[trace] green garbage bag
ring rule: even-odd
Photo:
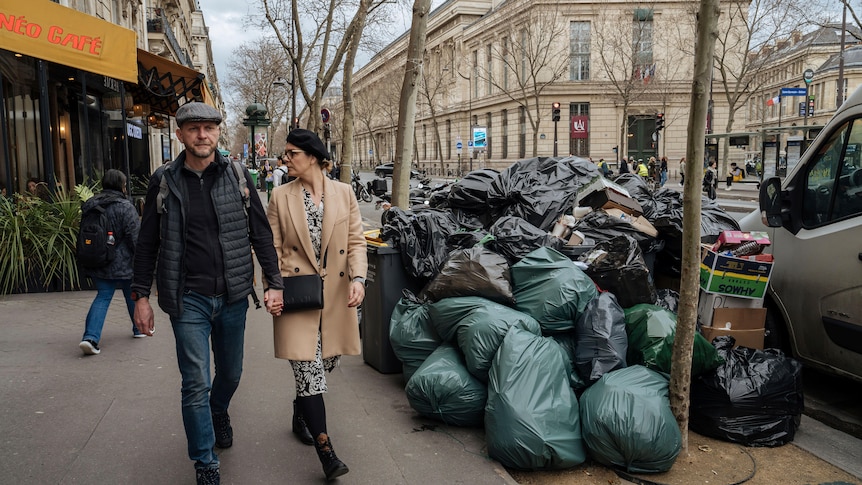
[[[404,378],[407,382],[425,360],[441,344],[441,339],[432,326],[428,310],[429,304],[422,304],[409,290],[405,290],[405,294],[398,302],[393,310],[390,321],[389,332],[390,342],[394,353],[402,363]]]
[[[537,335],[541,334],[539,323],[531,316],[509,307],[480,297],[451,297],[430,305],[429,311],[434,327],[453,337],[464,357],[467,368],[472,374],[483,382],[487,382],[489,369],[496,353],[510,327],[517,326]]]
[[[413,409],[423,416],[441,421],[449,425],[464,426],[481,426],[487,397],[486,386],[468,372],[458,349],[450,344],[441,344],[425,361],[409,380],[405,389],[408,401]]]
[[[597,296],[598,292],[593,281],[568,258],[554,249],[547,247],[542,247],[529,253],[517,263],[511,266],[510,271],[517,309],[532,316],[539,322],[544,333],[564,332],[575,328],[575,322],[590,301]]]
[[[580,426],[578,401],[569,383],[571,363],[560,345],[551,338],[542,337],[517,327],[511,327],[495,357],[489,374],[488,399],[485,411],[486,440],[490,456],[509,467],[525,470],[558,469],[568,468],[584,463],[586,456]]]
[[[668,374],[671,370],[672,352],[677,320],[676,314],[659,306],[648,304],[637,304],[624,310],[628,343],[627,361],[628,365],[640,364],[654,370]],[[724,362],[714,347],[701,334],[695,333],[691,371],[693,377],[712,371]]]
[[[629,472],[640,473],[664,472],[670,469],[681,449],[681,433],[670,408],[668,396],[668,380],[660,374],[639,365],[635,365],[605,374],[582,394],[580,400],[581,421],[583,438],[591,457],[606,466],[622,468]]]

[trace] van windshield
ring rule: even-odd
[[[803,226],[808,227],[816,227],[837,219],[862,214],[862,151],[862,120],[856,118],[840,127],[820,149],[805,175],[806,190],[803,199]]]

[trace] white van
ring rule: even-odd
[[[765,303],[767,310],[767,330],[766,345],[788,351],[805,364],[862,382],[862,160],[862,86],[838,110],[783,181],[776,177],[765,180],[760,188],[760,210],[745,217],[740,223],[743,230],[766,230],[769,234],[775,262]]]

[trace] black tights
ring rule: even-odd
[[[323,394],[296,398],[298,410],[302,415],[312,436],[316,439],[321,434],[327,434],[326,423],[326,413]]]

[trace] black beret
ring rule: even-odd
[[[327,160],[331,160],[330,156],[324,144],[315,132],[305,129],[297,128],[290,131],[285,142],[292,144],[308,153],[317,157],[320,161]]]
[[[221,113],[213,107],[207,104],[199,102],[190,102],[185,104],[178,109],[175,117],[178,126],[182,126],[186,122],[194,121],[198,122],[203,121],[211,121],[220,124],[223,120]]]

